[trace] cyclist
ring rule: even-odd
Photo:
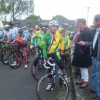
[[[59,24],[57,21],[54,20],[49,22],[49,27],[50,31],[44,35],[44,46],[43,53],[44,57],[48,58],[46,57],[52,57],[54,60],[55,58],[55,60],[57,64],[61,70],[63,74],[63,76],[64,76],[66,81],[68,82],[68,77],[65,69],[64,66],[63,62],[61,60],[60,53],[58,52],[59,50],[59,48],[62,55],[64,51],[64,45],[62,39],[62,37],[58,30]],[[52,77],[50,76],[48,76],[49,83],[47,87],[46,86],[46,90],[51,90],[52,86]]]
[[[9,25],[5,25],[4,28],[4,35],[2,40],[5,41],[9,42],[10,40],[9,41],[10,38],[9,37],[11,33],[10,32],[10,26]]]
[[[70,34],[68,27],[68,24],[67,23],[63,23],[62,25],[63,29],[65,29],[67,35],[71,35]]]
[[[15,26],[14,28],[14,24],[11,20],[9,23],[10,29],[10,34],[11,32],[10,37],[10,41],[11,41],[15,40],[18,36],[18,30]]]
[[[68,50],[70,46],[70,39],[69,35],[66,34],[66,30],[62,28],[59,28],[58,32],[59,31],[61,33],[63,42],[64,44],[64,52],[66,56],[69,56]]]
[[[31,39],[31,43],[32,43],[36,46],[40,46],[41,48],[41,52],[44,47],[43,44],[43,40],[44,34],[45,34],[43,30],[44,30],[43,26],[44,27],[42,24],[41,29],[41,30],[36,32],[32,37]],[[35,74],[36,68],[39,58],[37,57],[33,62],[33,67],[34,65],[33,69],[34,67],[33,71],[33,74]],[[33,39],[35,38],[36,39],[36,43],[33,43]]]
[[[27,47],[27,43],[26,39],[22,37],[19,37],[15,39],[12,43],[14,48],[17,49],[23,48],[24,52],[26,52],[26,54],[27,54],[28,51]],[[25,67],[24,65],[25,70],[28,66],[27,65],[27,55],[26,56],[26,59],[24,59]],[[16,62],[14,62],[13,65],[16,65]]]
[[[0,26],[0,40],[1,42],[4,35],[4,31]]]

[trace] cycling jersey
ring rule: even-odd
[[[33,35],[31,38],[31,43],[33,43],[36,47],[37,45],[41,46],[43,42],[44,33],[40,30],[41,31],[38,31],[34,34]]]
[[[67,35],[63,36],[62,35],[62,39],[64,44],[64,49],[67,50],[70,46],[70,37]]]
[[[13,46],[17,48],[18,46],[19,48],[22,47],[22,41],[25,40],[26,40],[26,39],[22,37],[19,37],[15,39],[12,43],[14,43],[14,45]]]
[[[49,32],[44,35],[44,46],[45,44],[43,51],[44,58],[45,56],[46,58],[48,53],[49,54],[55,53],[59,51],[59,49],[62,50],[64,50],[64,44],[63,43],[61,34],[57,31],[55,35],[55,37],[52,37],[54,36],[50,33]]]
[[[24,37],[26,40],[27,42],[29,39],[29,31],[27,30],[23,30],[23,33]]]
[[[10,29],[10,34],[11,32],[12,36],[11,40],[14,40],[16,38],[16,34],[18,34],[18,29],[14,27]]]

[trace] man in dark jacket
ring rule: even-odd
[[[81,41],[79,43],[80,45],[84,45],[88,47],[90,46],[92,49],[92,87],[89,92],[97,92],[97,95],[91,99],[94,100],[100,100],[100,14],[96,15],[95,14],[94,21],[94,25],[96,29],[96,31],[94,35],[93,42]]]
[[[92,39],[92,35],[91,37],[90,31],[86,26],[86,20],[82,18],[81,17],[79,21],[78,21],[80,29],[80,33],[78,33],[76,37],[78,37],[74,40],[76,43],[75,51],[72,63],[73,66],[76,66],[80,68],[81,72],[81,80],[75,84],[80,85],[81,85],[80,88],[84,88],[88,86],[89,77],[88,72],[88,67],[91,66],[92,63],[90,55],[90,47],[82,46],[77,43],[80,41],[86,41],[90,42]]]

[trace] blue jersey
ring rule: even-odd
[[[29,38],[29,31],[28,30],[24,30],[23,33],[24,37],[28,42]]]

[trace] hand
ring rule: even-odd
[[[79,43],[78,41],[78,44],[83,45],[85,45],[85,42],[84,41],[80,41]]]
[[[61,51],[61,55],[64,55],[64,51]]]

